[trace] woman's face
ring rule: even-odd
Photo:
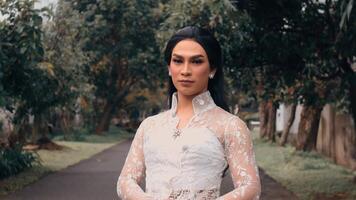
[[[170,63],[169,68],[170,74],[171,72],[172,81],[178,92],[184,95],[189,96],[194,96],[199,94],[207,90],[208,86],[209,75],[210,73],[214,74],[216,70],[211,70],[206,52],[200,44],[190,39],[179,41],[173,49]]]

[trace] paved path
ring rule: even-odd
[[[131,141],[125,141],[90,158],[56,173],[51,174],[36,182],[26,187],[22,190],[7,197],[5,200],[117,200],[118,198],[116,192],[116,181],[126,157]],[[261,170],[260,172],[262,183],[262,200],[292,200],[297,199],[295,196],[271,178],[269,177]],[[221,195],[229,191],[233,188],[231,178],[230,176],[226,176],[222,182]]]

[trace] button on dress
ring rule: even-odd
[[[176,114],[178,100],[177,93],[173,93],[171,109],[145,119],[140,125],[136,133],[117,183],[117,193],[122,200],[146,200],[161,200],[165,199],[194,200],[230,199],[249,200],[259,199],[261,188],[250,132],[246,125],[242,120],[219,107],[215,104],[208,90],[194,97],[192,102],[194,114],[184,128],[178,129],[179,118]],[[228,164],[235,189],[220,197],[220,188],[223,172]],[[138,185],[144,178],[146,182],[145,191]]]

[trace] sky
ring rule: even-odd
[[[37,8],[41,8],[45,6],[47,6],[51,4],[54,4],[58,1],[56,0],[37,0],[37,3],[35,3],[35,7]]]
[[[41,8],[45,6],[47,6],[51,4],[57,4],[55,3],[59,0],[37,0],[37,2],[35,4],[35,8],[39,8],[37,9]],[[3,17],[0,13],[0,20],[4,18]]]

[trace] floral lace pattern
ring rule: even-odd
[[[216,199],[220,200],[237,199],[248,200],[259,199],[261,188],[250,132],[244,122],[237,117],[216,106],[209,92],[209,90],[196,96],[193,100],[194,115],[185,127],[181,129],[178,135],[176,128],[180,120],[176,114],[177,104],[177,93],[173,94],[171,109],[145,119],[140,125],[136,133],[117,183],[117,193],[123,200],[136,199],[145,199],[149,200],[160,199],[192,199],[203,200]],[[228,164],[235,189],[223,196],[219,196],[219,191],[223,172]],[[145,177],[146,183],[145,191],[138,185]]]
[[[219,189],[215,188],[216,189],[203,190],[199,190],[195,192],[188,190],[183,190],[173,191],[168,198],[170,200],[175,200],[179,199],[186,200],[193,200],[197,199],[206,200],[213,200],[217,198],[219,194]]]

